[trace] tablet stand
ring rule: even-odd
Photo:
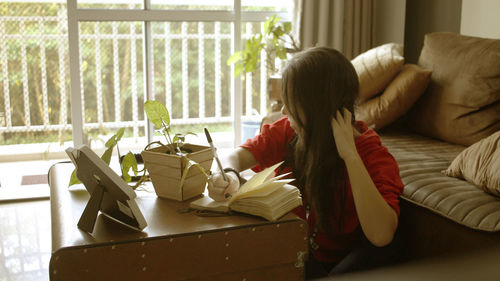
[[[102,201],[104,194],[104,188],[98,184],[90,195],[90,198],[78,222],[77,226],[81,229],[87,232],[91,233],[93,230]]]
[[[90,233],[93,231],[97,217],[99,211],[116,221],[128,227],[138,230],[143,229],[147,224],[135,200],[136,196],[135,191],[86,145],[82,145],[79,149],[69,148],[65,150],[76,167],[76,176],[85,186],[90,195],[90,198],[83,212],[77,225],[81,229]]]

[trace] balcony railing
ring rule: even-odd
[[[62,12],[60,16],[0,16],[0,53],[1,81],[3,93],[0,97],[3,105],[0,109],[0,133],[12,133],[23,132],[71,130],[68,115],[68,88],[67,83],[68,79],[67,62],[67,33],[45,32],[46,26],[56,26],[58,30],[65,30],[67,25],[65,16]],[[27,25],[31,27],[29,31],[25,30]],[[18,32],[12,32],[17,26]],[[48,74],[48,69],[55,71]],[[49,69],[48,64],[54,65]],[[12,27],[7,31],[7,26]],[[38,27],[36,31],[34,24]]]
[[[0,138],[7,143],[10,137],[31,132],[60,136],[64,131],[68,135],[71,130],[67,19],[65,5],[61,5],[56,16],[0,16]],[[232,122],[230,83],[231,69],[226,63],[233,38],[231,22],[154,22],[152,37],[153,45],[153,92],[156,99],[164,102],[170,111],[173,125],[200,124],[219,124]],[[142,22],[80,22],[80,83],[82,102],[83,130],[87,131],[117,128],[130,128],[133,137],[144,136],[146,123],[143,105],[145,99],[144,88],[144,39]],[[243,120],[266,114],[268,106],[266,78],[268,74],[263,63],[261,69],[254,75],[246,75],[243,87]],[[253,32],[263,28],[263,22],[244,23],[243,38],[248,37]],[[265,61],[266,57],[263,51],[261,59]]]

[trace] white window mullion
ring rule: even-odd
[[[186,21],[195,22],[203,21],[205,22],[222,21],[229,22],[234,19],[234,15],[232,11],[220,11],[198,10],[172,10],[150,9],[146,7],[146,10],[132,9],[107,9],[82,9],[78,11],[77,17],[77,21],[155,21],[188,22]],[[266,17],[260,16],[264,21]],[[259,19],[252,17],[254,21]],[[255,14],[255,12],[251,12],[248,14]],[[270,13],[271,16],[274,13]]]
[[[215,116],[220,119],[221,116],[221,81],[222,77],[221,72],[221,41],[220,26],[220,22],[216,22],[214,30],[215,38],[215,74],[216,72],[215,79]]]
[[[144,102],[148,100],[152,100],[155,98],[154,87],[154,81],[152,63],[153,65],[153,52],[152,23],[149,21],[144,21],[143,26],[143,36],[144,40],[143,49],[144,89]],[[145,124],[145,131],[147,138],[148,143],[153,141],[154,128],[151,122],[149,122],[147,117],[145,116],[144,120]],[[149,11],[150,8],[150,0],[144,0],[144,8]],[[140,19],[135,21],[141,21]]]
[[[155,74],[154,76],[155,70],[155,59],[153,55],[155,53],[152,53],[152,55],[148,64],[150,68],[150,73],[152,81],[150,91],[151,97],[154,99],[156,99],[156,91]],[[157,37],[158,36],[153,35],[152,32],[152,26],[151,28],[151,52],[153,52],[154,46],[154,42]],[[147,22],[147,25],[151,26],[151,22]]]
[[[289,21],[291,20],[290,16],[288,12],[264,11],[256,12],[252,11],[242,11],[241,14],[241,19],[239,19],[243,22],[261,22],[266,21],[266,20],[274,15],[284,20]]]
[[[235,77],[234,74],[234,63],[230,69],[232,85],[231,83],[232,103],[233,129],[234,134],[233,145],[238,146],[241,142],[242,135],[241,128],[242,104],[242,85],[241,76]],[[241,0],[234,0],[234,12],[235,18],[232,27],[232,39],[233,43],[231,49],[231,53],[241,50],[241,28],[242,21],[241,18]]]
[[[164,23],[165,41],[165,70],[166,68],[165,74],[166,104],[167,109],[171,112],[172,108],[172,94],[171,73],[172,75],[171,66],[171,42],[170,29],[170,25],[169,21]]]
[[[47,80],[46,57],[46,53],[44,35],[44,22],[40,20],[38,23],[39,24],[40,42],[40,50],[41,72],[42,93],[43,111],[43,126],[47,126],[50,124],[49,115],[48,94],[47,85]]]
[[[67,38],[63,37],[65,36],[60,34],[57,42],[58,46],[58,55],[59,53],[58,60],[59,67],[60,99],[60,110],[59,123],[65,127],[67,123],[67,107],[66,100],[67,102],[66,91],[66,70],[65,55],[66,45],[65,45]],[[57,20],[58,24],[58,30],[62,30],[65,28],[63,24],[64,13],[60,12],[58,14],[59,19]],[[75,131],[75,128],[72,129]],[[70,54],[72,53],[70,50]]]
[[[183,38],[182,41],[182,118],[189,118],[189,94],[188,71],[188,39],[186,38],[187,32],[187,22],[182,22],[181,27],[181,33]]]
[[[118,23],[113,21],[112,26],[112,31],[113,37],[112,41],[113,51],[113,61],[114,83],[114,96],[115,118],[115,122],[119,122],[121,119],[120,93],[120,72],[119,61],[118,38],[117,39],[118,32]]]
[[[267,57],[265,52],[266,51],[262,50],[260,55],[261,57],[260,78],[260,114],[264,116],[265,115],[267,114],[267,78],[268,80],[267,73],[267,69],[266,65],[267,61]]]
[[[94,32],[96,36],[95,39],[95,45],[96,51],[95,49],[96,72],[96,85],[97,107],[97,116],[98,124],[103,125],[103,107],[102,84],[102,76],[101,67],[102,69],[101,63],[102,63],[101,59],[100,40],[99,36],[100,32],[99,26],[101,22],[94,22]]]
[[[130,24],[131,44],[131,81],[132,103],[132,110],[133,132],[133,136],[138,138],[139,134],[138,113],[138,103],[137,96],[138,98],[137,79],[137,65],[136,42],[136,31],[135,22]]]
[[[252,113],[252,98],[253,86],[252,88],[253,80],[253,73],[249,72],[245,74],[245,93],[246,103],[245,101],[246,106],[245,115],[249,117]],[[247,38],[247,41],[251,36],[253,31],[251,23],[246,23],[246,27],[245,38]]]
[[[266,53],[263,49],[260,54],[261,58],[260,77],[260,113],[263,117],[267,114],[267,57]],[[262,22],[261,27],[261,31],[263,34],[264,30],[264,25]]]
[[[204,43],[204,26],[203,22],[198,22],[198,34],[199,38],[198,51],[198,65],[199,87],[199,112],[198,116],[201,118],[205,117],[205,74]]]
[[[85,125],[85,106],[84,89],[83,72],[82,65],[83,67],[82,58],[82,54],[80,53],[78,58],[79,62],[79,82],[80,95],[81,105],[79,111],[82,117],[82,130],[84,129]],[[79,44],[79,49],[83,49],[81,47],[81,41],[79,41],[78,46]],[[88,137],[84,135],[85,139],[85,143],[87,142],[86,138]]]
[[[271,16],[275,15],[285,20],[291,20],[288,12],[264,11],[257,12],[253,11],[241,11],[241,0],[234,0],[234,11],[220,11],[198,10],[171,10],[149,9],[144,10],[132,9],[111,9],[107,10],[101,9],[83,9],[78,11],[77,18],[78,21],[175,21],[179,22],[186,21],[195,21],[212,22],[216,21],[227,22],[234,22],[237,15],[239,22],[259,22],[264,21]]]
[[[22,62],[21,60],[22,68],[22,83],[23,87],[24,105],[24,109],[25,123],[28,128],[31,126],[30,113],[29,93],[28,78],[27,54],[25,36],[24,31],[25,33],[25,28],[24,21],[21,21],[20,24],[21,46],[21,50]]]
[[[76,0],[68,0],[67,3],[68,29],[68,34],[70,66],[70,72],[71,80],[70,78],[71,96],[71,116],[73,132],[73,138],[74,146],[79,146],[88,142],[84,140],[83,127],[84,114],[83,105],[83,91],[80,66],[81,64],[81,57],[79,53],[80,46],[79,41],[79,30],[77,6]],[[59,82],[63,84],[64,79]]]

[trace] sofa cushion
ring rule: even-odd
[[[381,95],[376,96],[359,105],[356,110],[356,118],[367,123],[368,126],[376,130],[378,130],[390,124],[406,113],[422,94],[429,83],[431,71],[422,68],[413,64],[406,64],[402,69],[390,83]]]
[[[418,64],[424,68],[432,70],[431,81],[426,91],[410,111],[409,116],[410,125],[416,132],[456,144],[470,145],[490,135],[500,129],[500,39],[487,39],[465,36],[453,33],[432,33],[425,36],[423,48],[419,58]]]
[[[500,130],[492,135],[474,144],[463,151],[455,158],[447,170],[443,171],[444,174],[448,176],[462,178],[472,183],[483,190],[497,196],[500,196]]]
[[[351,61],[358,75],[359,81],[359,95],[360,103],[382,92],[387,85],[392,81],[395,76],[401,69],[404,62],[403,51],[403,46],[395,43],[389,43],[371,49],[359,55]]]
[[[500,231],[500,198],[482,191],[472,184],[464,180],[443,175],[441,171],[447,168],[460,152],[464,150],[464,146],[451,144],[433,139],[427,137],[398,130],[387,130],[381,133],[382,142],[390,151],[398,163],[402,180],[405,186],[402,196],[403,199],[428,209],[453,221],[473,229],[494,232]]]

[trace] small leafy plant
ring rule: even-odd
[[[112,136],[106,141],[105,145],[106,149],[102,155],[101,158],[105,163],[109,165],[110,163],[114,147],[116,146],[121,168],[122,173],[122,177],[126,182],[130,182],[133,178],[129,175],[129,171],[132,169],[133,174],[137,179],[138,170],[138,166],[136,156],[132,152],[128,152],[125,156],[121,157],[119,148],[118,143],[124,135],[124,128],[120,128],[117,133]],[[70,179],[69,186],[76,184],[80,184],[81,182],[76,176],[76,170],[74,170],[71,175]]]
[[[171,135],[170,116],[168,111],[164,104],[158,101],[149,100],[145,102],[145,111],[148,118],[154,125],[161,134],[165,137],[166,141],[169,146],[174,148],[174,152],[169,152],[174,154],[183,155],[188,153],[191,151],[187,151],[182,148],[185,142],[186,135],[196,135],[195,133],[189,132],[184,134],[180,133],[176,133],[172,139]]]
[[[274,62],[276,57],[283,59],[287,59],[287,53],[292,53],[300,50],[291,32],[292,27],[290,22],[280,22],[281,18],[274,15],[264,22],[264,33],[259,33],[255,34],[246,41],[244,50],[236,52],[227,60],[227,65],[235,64],[234,73],[236,77],[242,73],[252,72],[256,70],[259,62],[260,62],[260,52],[263,50],[268,54],[268,61],[266,67],[269,73],[276,73]]]

